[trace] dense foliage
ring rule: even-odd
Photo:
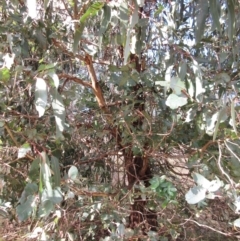
[[[238,0],[177,0],[173,1],[149,0],[112,0],[107,1],[49,0],[7,0],[0,5],[0,209],[2,236],[12,240],[19,238],[42,240],[194,240],[234,240],[238,238],[240,225],[239,211],[240,205],[239,182],[240,178],[239,103],[240,80],[239,76],[240,52],[240,9]]]

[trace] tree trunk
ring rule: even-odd
[[[129,218],[129,227],[133,229],[137,228],[141,230],[144,236],[149,231],[157,231],[157,225],[158,227],[157,218],[157,214],[151,211],[146,208],[147,200],[143,200],[140,195],[138,198],[135,198],[134,203],[131,207],[131,212]],[[142,180],[144,184],[147,188],[150,184],[148,180],[152,178],[152,173],[149,165],[149,161],[148,157],[144,155],[139,156],[135,156],[131,150],[125,157],[125,167],[127,172],[128,184],[130,189],[132,186]],[[144,111],[144,94],[141,90],[143,85],[138,84],[132,88],[135,93],[135,98],[136,102],[134,105],[134,110],[140,112]],[[135,62],[136,70],[140,73],[144,68],[142,65],[143,61],[137,55],[131,54],[130,59],[131,62]],[[143,118],[141,115],[137,120],[133,122],[133,128],[142,130]],[[144,145],[146,151],[149,147],[146,142]]]

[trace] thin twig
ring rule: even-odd
[[[20,147],[19,143],[17,142],[12,133],[12,132],[8,126],[6,122],[5,121],[4,126],[5,128],[12,140],[17,147]],[[31,160],[34,160],[34,158],[28,154],[24,155]]]
[[[68,13],[71,18],[72,20],[73,18],[73,16],[69,10],[66,4],[66,1],[64,0],[62,0],[63,6],[64,4],[65,9]]]
[[[219,230],[213,228],[207,225],[201,224],[193,220],[187,219],[183,219],[187,222],[192,222],[199,226],[200,227],[206,228],[218,233],[223,235],[226,236],[232,236],[232,234],[230,233],[225,233]]]
[[[223,175],[225,175],[229,181],[232,187],[233,186],[234,186],[235,183],[233,181],[229,176],[224,170],[222,166],[221,165],[222,152],[221,151],[220,143],[218,141],[219,155],[217,162],[219,168]]]
[[[226,141],[224,141],[225,144],[230,153],[240,162],[240,158],[234,153],[228,145]],[[237,145],[235,143],[229,142],[232,144]]]

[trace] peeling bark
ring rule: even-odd
[[[88,72],[90,76],[92,84],[92,88],[94,92],[96,98],[99,106],[100,108],[106,110],[107,106],[106,105],[105,99],[104,99],[102,91],[97,80],[96,74],[94,69],[92,61],[92,57],[91,56],[87,54],[85,58],[85,62],[87,66]]]

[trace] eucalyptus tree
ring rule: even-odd
[[[239,63],[239,3],[235,0],[180,0],[172,1],[142,0],[122,1],[32,0],[24,1],[8,0],[1,5],[0,47],[1,149],[1,203],[5,215],[9,215],[9,203],[16,208],[16,216],[21,222],[29,218],[36,222],[36,228],[28,237],[38,237],[38,230],[45,239],[61,238],[78,240],[144,240],[149,238],[153,240],[183,239],[185,224],[191,222],[229,237],[236,235],[221,227],[212,227],[211,219],[206,225],[189,217],[188,204],[198,204],[199,209],[208,205],[217,198],[229,200],[231,210],[226,222],[231,222],[236,227],[240,227],[239,220],[233,215],[239,211],[238,183],[239,179],[238,115]],[[169,210],[176,212],[171,224]],[[60,232],[50,230],[56,227]]]

